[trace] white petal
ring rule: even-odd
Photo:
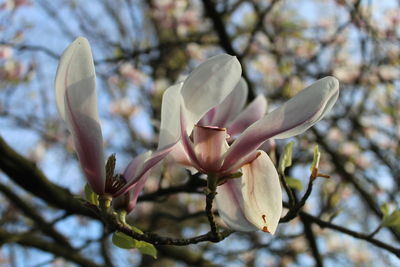
[[[241,190],[244,202],[244,213],[248,221],[255,225],[258,229],[274,234],[278,225],[282,211],[282,193],[279,178],[276,170],[272,162],[268,156],[264,151],[257,151],[261,153],[259,157],[252,162],[243,166],[242,169],[243,175],[241,179]]]
[[[246,218],[244,214],[244,203],[241,190],[241,182],[239,177],[235,179],[230,179],[224,184],[217,187],[217,194],[215,198],[219,214],[222,219],[227,226],[235,230],[245,232],[257,230],[257,228],[249,222]]]
[[[228,130],[228,134],[232,137],[243,132],[246,129],[252,124],[262,118],[265,114],[267,110],[267,101],[264,95],[258,95],[234,120],[227,126]]]
[[[73,137],[75,148],[77,153],[83,170],[92,188],[97,194],[104,194],[105,173],[104,166],[103,143],[101,128],[98,115],[97,104],[97,98],[95,82],[95,73],[91,50],[88,42],[85,38],[79,37],[66,49],[61,58],[57,72],[55,85],[56,87],[56,99],[60,115],[66,122],[69,130]]]
[[[182,83],[179,83],[170,87],[164,92],[162,101],[161,120],[159,140],[158,149],[175,142],[180,136],[180,111],[182,100],[181,93]]]
[[[68,46],[63,53],[60,59],[56,74],[55,84],[56,92],[56,97],[57,107],[61,116],[65,121],[65,105],[64,101],[65,93],[68,87],[78,82],[86,81],[85,83],[89,84],[93,83],[93,96],[95,101],[91,107],[93,115],[97,115],[97,101],[95,89],[95,72],[91,50],[89,43],[86,38],[78,37],[75,41]]]
[[[288,138],[302,133],[319,121],[329,112],[337,100],[339,95],[339,82],[336,78],[328,76],[317,81],[300,92],[294,97],[288,101],[281,107],[273,111],[271,115],[279,118],[279,114],[283,117],[282,126],[288,126],[300,121],[305,121],[296,127],[281,133],[273,137],[276,139]]]
[[[216,112],[213,117],[212,121],[208,126],[226,127],[228,123],[234,119],[239,113],[243,108],[247,100],[248,88],[247,84],[244,79],[240,79],[239,83],[238,83],[234,89],[226,98],[223,102],[216,107]]]
[[[176,163],[183,165],[187,167],[191,167],[191,161],[187,154],[183,145],[182,141],[179,141],[178,143],[170,153],[169,155],[173,160]]]
[[[255,150],[269,138],[287,138],[302,133],[324,117],[330,110],[338,98],[339,90],[339,84],[337,79],[333,77],[326,77],[319,80],[299,93],[293,98],[288,101],[283,105],[256,122],[246,129],[232,145],[226,154],[224,165],[228,165],[232,164],[239,158],[244,157]]]
[[[211,58],[204,62],[193,71],[184,82],[181,92],[186,110],[187,124],[187,132],[190,134],[194,126],[209,110],[222,102],[232,91],[240,80],[241,74],[241,67],[239,62],[235,57],[223,54]]]
[[[126,181],[129,182],[134,179],[142,168],[143,167],[143,163],[152,155],[152,151],[148,151],[146,152],[141,154],[132,159],[128,165],[125,169],[123,173],[123,175]]]

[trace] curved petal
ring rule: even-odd
[[[181,90],[183,83],[179,83],[170,87],[164,92],[162,102],[160,131],[158,148],[161,148],[169,144],[173,143],[179,138],[180,134],[180,124],[179,120],[181,104],[182,103]]]
[[[67,124],[71,125],[70,130],[74,141],[74,145],[80,162],[81,167],[91,187],[95,193],[100,195],[104,194],[105,184],[105,162],[103,150],[103,142],[100,124],[84,114],[76,112],[70,112],[70,110],[66,110],[66,118],[69,123]]]
[[[89,43],[85,38],[79,37],[67,48],[61,57],[55,80],[57,105],[61,116],[66,122],[69,130],[73,137],[75,148],[79,158],[81,166],[93,190],[98,194],[104,194],[105,175],[102,133],[98,115],[97,104],[97,99],[95,83],[95,73],[93,61]]]
[[[260,155],[252,162],[243,166],[242,169],[243,175],[241,179],[241,191],[244,202],[244,214],[248,221],[263,231],[274,234],[278,225],[282,211],[282,193],[278,174],[272,162],[266,152],[259,150]]]
[[[259,148],[259,150],[263,150],[264,151],[268,154],[272,153],[276,147],[276,143],[274,139],[269,139],[263,143]]]
[[[89,80],[87,83],[93,82],[93,86],[94,96],[96,96],[95,87],[95,72],[91,50],[88,40],[83,37],[78,37],[75,41],[70,44],[64,51],[60,58],[59,64],[56,73],[55,83],[57,108],[61,117],[65,120],[65,93],[68,87],[78,82],[85,80]],[[96,97],[92,107],[96,111],[95,114],[97,114],[97,99]]]
[[[216,106],[208,111],[197,123],[197,125],[204,126],[208,126],[212,125],[211,123],[216,113],[217,107],[219,106]]]
[[[181,109],[180,117],[180,121],[181,141],[182,145],[187,156],[187,157],[190,161],[191,166],[202,172],[205,172],[201,167],[194,150],[194,145],[190,139],[185,129],[187,129],[186,118],[185,114],[184,114]]]
[[[259,95],[235,118],[232,122],[228,124],[227,129],[228,127],[228,134],[232,137],[243,132],[246,129],[255,122],[262,118],[265,114],[267,110],[267,101],[264,95]]]
[[[152,153],[151,151],[147,151],[147,152],[141,154],[137,156],[133,159],[130,162],[123,172],[123,176],[124,178],[128,183],[134,179],[137,175],[137,174],[142,167],[143,163],[150,157]]]
[[[326,77],[319,80],[299,93],[293,98],[288,101],[283,105],[255,123],[245,130],[242,134],[232,145],[226,154],[225,158],[224,165],[229,165],[257,149],[263,143],[270,138],[287,138],[302,133],[324,117],[330,110],[338,98],[339,90],[339,84],[337,79],[333,77]]]
[[[243,78],[242,78],[231,93],[227,96],[225,100],[215,108],[215,114],[209,124],[204,126],[211,126],[224,127],[238,115],[243,108],[246,102],[248,92],[248,88],[247,84]]]
[[[127,213],[130,213],[136,206],[138,197],[140,193],[143,189],[146,181],[150,174],[150,172],[148,172],[140,178],[133,186],[133,188],[122,195],[121,195],[117,197],[113,198],[112,204],[114,209],[116,210],[120,210],[121,209],[126,210]]]
[[[225,174],[236,172],[244,165],[249,163],[256,159],[259,155],[258,151],[255,151],[250,153],[244,157],[236,161],[231,165],[223,164],[220,170],[220,173]]]
[[[152,154],[144,163],[142,167],[138,173],[137,173],[135,178],[134,180],[140,179],[140,177],[153,168],[163,159],[170,153],[177,144],[177,142],[170,144],[163,148],[152,153]]]
[[[170,153],[169,155],[174,161],[176,163],[189,167],[191,167],[191,161],[189,157],[188,157],[182,142],[180,141],[174,148]]]
[[[240,80],[241,74],[241,67],[239,61],[234,57],[226,54],[222,54],[209,59],[197,67],[188,77],[184,82],[181,92],[184,104],[186,110],[185,114],[187,118],[187,126],[186,130],[189,135],[192,131],[194,126],[209,110],[222,102],[232,91]]]
[[[125,186],[114,195],[114,197],[120,196],[121,194],[125,193],[133,187],[134,187],[137,182],[153,168],[163,159],[167,156],[170,151],[177,145],[177,141],[153,153],[149,151],[148,152],[138,156],[130,163],[124,172],[124,176],[127,182]]]
[[[217,194],[215,198],[218,210],[220,216],[227,226],[235,230],[244,232],[257,230],[257,228],[249,222],[246,218],[244,214],[244,201],[242,196],[241,187],[241,182],[239,178],[231,179],[222,185],[217,187]]]
[[[317,81],[303,90],[293,98],[286,102],[283,106],[276,110],[276,116],[279,114],[284,114],[281,127],[289,129],[284,131],[279,134],[274,136],[274,139],[282,139],[291,137],[302,133],[319,121],[330,111],[337,100],[339,95],[339,81],[334,77],[328,76]],[[298,112],[302,112],[302,115],[294,115]],[[304,118],[308,116],[308,120]],[[295,121],[303,121],[300,123]],[[288,117],[289,114],[293,116]]]
[[[150,175],[150,172],[147,172],[142,176],[140,178],[135,184],[131,190],[126,193],[129,194],[129,201],[126,209],[127,213],[130,213],[136,206],[138,197],[141,191],[142,191],[147,180]]]

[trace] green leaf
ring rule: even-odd
[[[397,210],[393,212],[389,215],[383,217],[382,224],[383,227],[396,227],[396,228],[400,227],[400,210]]]
[[[292,154],[293,146],[294,142],[290,142],[284,147],[284,151],[282,155],[281,156],[279,163],[279,169],[278,167],[279,173],[283,175],[286,168],[291,166],[292,164]]]
[[[286,176],[286,181],[289,187],[298,191],[301,191],[303,189],[303,185],[301,181],[295,178]]]
[[[385,217],[389,215],[389,205],[386,203],[382,204],[382,206],[381,204],[380,209],[384,216]]]
[[[85,195],[86,200],[92,204],[96,205],[97,207],[99,204],[98,199],[98,195],[92,191],[91,186],[90,188],[89,184],[86,184],[84,189]]]
[[[140,241],[133,238],[121,232],[115,232],[113,235],[112,240],[113,244],[118,247],[125,249],[137,249],[143,254],[149,255],[156,259],[157,257],[157,252],[156,248],[152,244],[145,241]],[[133,228],[137,229],[133,231],[140,233],[144,233],[135,227],[131,227]]]
[[[121,232],[116,232],[113,234],[112,241],[115,246],[125,249],[133,249],[138,247],[138,245],[139,241]]]
[[[318,146],[317,144],[314,148],[314,153],[313,160],[310,170],[313,171],[313,169],[317,168],[318,170],[319,164],[321,153],[319,151]]]
[[[155,247],[151,244],[147,242],[143,241],[139,241],[139,247],[136,248],[143,254],[149,255],[153,257],[155,260],[157,257],[157,251]]]

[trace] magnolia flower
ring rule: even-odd
[[[200,172],[219,178],[220,184],[217,188],[216,200],[220,216],[229,227],[241,231],[248,231],[259,229],[273,234],[277,228],[282,210],[282,193],[277,172],[272,162],[266,153],[258,148],[269,139],[278,139],[291,137],[302,133],[324,117],[330,110],[338,98],[339,88],[337,78],[325,77],[306,88],[284,104],[265,116],[260,103],[256,104],[262,97],[257,98],[247,109],[251,109],[252,105],[258,107],[262,112],[244,112],[236,116],[241,109],[240,94],[244,97],[244,93],[238,93],[244,85],[240,80],[242,67],[236,58],[225,54],[210,58],[194,70],[185,81],[167,89],[163,97],[159,146],[167,144],[181,136],[181,143],[170,153],[177,162],[196,169]],[[242,174],[240,179],[230,179],[228,178],[240,170]],[[245,114],[247,119],[239,120]],[[242,121],[236,125],[235,121]]]
[[[109,194],[115,197],[122,195],[132,189],[134,194],[139,194],[143,187],[149,172],[157,163],[165,157],[174,146],[176,142],[172,142],[161,149],[154,153],[148,152],[134,158],[128,166],[122,176],[113,174],[113,167],[111,172],[106,175],[102,133],[98,113],[95,80],[96,80],[95,71],[91,50],[87,39],[79,37],[71,44],[65,50],[60,59],[55,81],[57,108],[62,119],[66,122],[68,130],[71,132],[78,157],[83,171],[89,184],[95,193],[100,195]]]

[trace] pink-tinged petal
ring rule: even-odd
[[[180,122],[181,138],[181,142],[185,152],[190,161],[190,165],[200,171],[204,172],[204,171],[201,167],[196,155],[194,148],[194,146],[187,133],[185,129],[187,129],[186,118],[186,117],[182,110],[181,109],[180,118]]]
[[[230,123],[229,123],[227,127],[228,131],[228,134],[232,137],[243,132],[246,129],[255,122],[262,118],[265,114],[267,110],[267,101],[264,95],[259,95]]]
[[[257,228],[247,220],[244,214],[244,201],[242,196],[241,187],[241,182],[239,177],[235,179],[231,179],[222,185],[217,187],[217,193],[216,197],[215,197],[219,215],[227,226],[235,230],[244,232],[257,230]]]
[[[66,114],[66,118],[71,126],[70,131],[73,137],[75,149],[79,159],[81,167],[93,191],[100,195],[104,194],[105,180],[105,163],[103,151],[102,137],[100,125],[93,119],[77,112],[71,112],[67,109]]]
[[[209,124],[203,126],[209,126],[226,127],[228,123],[234,119],[240,112],[243,108],[246,102],[248,92],[248,88],[247,84],[244,79],[241,79],[234,89],[227,97],[224,101],[215,108],[215,114],[209,122]]]
[[[162,101],[161,120],[159,140],[158,148],[161,148],[165,146],[175,142],[180,136],[180,124],[179,119],[182,100],[181,93],[182,83],[179,83],[170,87],[164,92]]]
[[[281,127],[288,129],[275,136],[274,139],[279,139],[288,138],[302,133],[319,121],[330,111],[337,100],[339,95],[339,81],[334,77],[328,76],[317,81],[303,90],[275,111],[277,117],[283,113]],[[297,122],[302,120],[302,123]],[[297,114],[298,112],[304,114]]]
[[[129,164],[127,168],[124,172],[124,176],[126,180],[127,184],[117,192],[114,196],[115,197],[119,196],[134,187],[137,182],[145,175],[150,172],[152,168],[153,168],[172,151],[177,144],[177,141],[153,153],[152,154],[148,152],[141,155],[136,158]],[[132,176],[130,175],[135,174]]]
[[[136,206],[138,197],[140,193],[143,189],[146,181],[150,174],[150,172],[148,172],[144,175],[134,184],[132,189],[121,195],[113,199],[112,203],[115,210],[124,210],[128,213],[130,213]]]
[[[153,168],[163,159],[170,153],[177,144],[177,142],[170,144],[163,148],[152,153],[152,154],[144,163],[139,173],[137,174],[135,179],[141,179],[137,177],[140,177]]]
[[[56,95],[57,103],[60,115],[66,121],[67,126],[73,137],[75,148],[82,168],[92,189],[98,194],[104,194],[105,175],[102,133],[98,115],[97,104],[97,99],[95,83],[95,73],[93,61],[89,43],[85,38],[79,37],[66,49],[61,58],[59,66],[57,71],[55,84],[56,88]]]
[[[190,158],[188,157],[183,145],[184,144],[180,141],[174,148],[170,153],[169,156],[177,163],[185,166],[188,167],[192,166],[191,163],[192,165]]]
[[[253,151],[255,152],[250,153],[244,157],[239,159],[232,164],[223,164],[220,170],[220,173],[226,174],[229,173],[237,172],[244,164],[247,164],[251,162],[256,159],[259,155],[259,152],[257,151]],[[228,147],[226,150],[230,147],[228,145]]]
[[[219,170],[222,164],[222,156],[226,151],[225,142],[226,144],[226,129],[222,128],[205,126],[198,126],[196,125],[193,131],[194,149],[196,156],[200,166],[208,173],[213,173]]]
[[[255,160],[250,163],[243,166],[242,169],[243,175],[241,179],[241,191],[244,203],[244,214],[248,221],[250,222],[260,230],[274,234],[278,225],[282,211],[282,193],[279,178],[276,169],[268,155],[263,151],[257,151],[261,154]]]
[[[135,184],[131,190],[127,192],[129,195],[129,200],[128,204],[126,208],[127,213],[129,213],[136,207],[137,201],[139,195],[142,191],[147,180],[150,175],[150,172],[148,172],[141,176],[140,178]]]
[[[181,92],[186,110],[185,114],[187,118],[187,134],[191,133],[195,124],[212,108],[221,103],[232,91],[240,80],[241,74],[241,67],[239,61],[234,57],[226,54],[222,54],[209,59],[196,68],[188,77],[184,82]]]
[[[197,124],[198,125],[202,126],[206,126],[213,125],[211,124],[216,113],[218,106],[209,110],[200,120]]]
[[[259,148],[259,150],[263,150],[264,151],[268,154],[272,152],[273,152],[276,147],[276,143],[274,139],[269,139],[263,143]]]
[[[280,107],[267,115],[246,129],[232,145],[226,154],[224,164],[231,164],[257,149],[260,145],[270,138],[287,138],[302,133],[324,117],[330,110],[338,98],[339,90],[339,84],[337,79],[333,77],[326,77],[319,80],[299,93]]]
[[[128,182],[132,181],[137,175],[142,167],[145,161],[150,157],[152,153],[151,151],[147,151],[147,152],[141,154],[132,159],[128,165],[125,169],[123,173],[124,179]]]

